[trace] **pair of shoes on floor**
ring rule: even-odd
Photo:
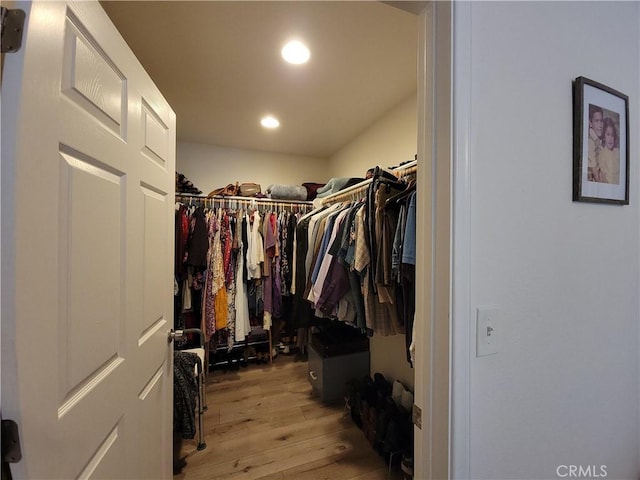
[[[413,478],[414,472],[414,463],[413,454],[410,452],[405,452],[402,456],[401,465],[401,469],[405,476],[405,478]]]
[[[265,364],[269,363],[269,355],[267,352],[257,351],[256,354],[256,363],[261,364]]]
[[[397,406],[402,407],[407,411],[410,412],[412,411],[414,399],[413,395],[410,391],[406,389],[402,383],[396,380],[393,384],[391,396]]]

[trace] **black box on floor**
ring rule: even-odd
[[[353,353],[369,351],[369,339],[357,330],[352,328],[345,330],[327,330],[312,334],[311,344],[319,355],[325,358]]]

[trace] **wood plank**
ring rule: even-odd
[[[208,428],[205,422],[205,432],[207,436],[219,436],[228,439],[240,435],[245,435],[251,433],[258,433],[262,431],[303,422],[306,418],[299,407],[294,408],[275,412],[266,412],[243,415],[239,419],[213,425]]]
[[[306,463],[300,466],[282,472],[285,480],[327,480],[351,478],[366,473],[385,468],[384,462],[380,459],[377,461],[372,461],[371,452],[364,449],[362,445],[354,443],[354,448],[345,451],[335,455],[313,462]]]
[[[337,412],[341,412],[345,415],[347,414],[344,409],[344,406],[339,404],[333,404],[329,405],[316,401],[316,402],[308,404],[301,406],[301,409],[305,418],[307,419],[311,419]]]
[[[275,472],[277,473],[267,475],[262,477],[257,478],[256,480],[283,480],[283,476],[282,472]]]
[[[353,440],[348,438],[354,434],[361,434],[361,432],[352,432],[350,436],[348,432],[342,436],[329,435],[321,435],[302,441],[273,448],[264,449],[260,452],[237,457],[222,463],[212,464],[208,462],[204,471],[199,469],[203,476],[196,475],[194,467],[194,476],[187,478],[199,479],[212,478],[212,474],[217,478],[221,478],[233,480],[240,480],[257,478],[295,467],[343,452],[353,447]]]
[[[252,432],[248,435],[234,436],[215,443],[215,448],[203,452],[207,462],[212,465],[225,462],[239,456],[239,452],[243,456],[251,455],[255,453],[262,452],[266,449],[292,446],[300,442],[321,436],[329,436],[352,426],[338,421],[334,415],[281,427],[273,428],[258,432]]]

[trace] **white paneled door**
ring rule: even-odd
[[[172,348],[167,340],[173,319],[173,208],[175,157],[175,115],[97,2],[36,1],[9,5],[27,11],[23,49],[5,58],[2,96],[2,417],[18,421],[24,459],[11,466],[14,478],[44,479],[99,478],[159,479],[171,477],[172,387]]]

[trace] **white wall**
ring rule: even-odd
[[[360,177],[364,178],[367,170],[378,165],[386,167],[398,165],[400,162],[413,159],[417,148],[417,95],[412,95],[375,122],[358,136],[329,158],[329,169],[333,177]]]
[[[270,184],[300,185],[305,182],[325,183],[329,178],[327,167],[327,159],[222,147],[212,145],[184,142],[178,142],[177,147],[176,170],[183,174],[199,188],[205,195],[216,188],[223,187],[230,183],[241,182],[255,182],[261,185],[263,193]]]
[[[468,449],[470,479],[556,479],[558,465],[569,465],[606,467],[607,479],[638,479],[640,474],[639,241],[639,172],[640,4],[636,2],[470,2],[470,32],[456,31],[453,42],[459,55],[470,47],[469,105],[455,103],[456,129],[463,132],[470,125],[468,162],[470,166],[469,311],[454,318],[454,333],[466,322],[469,333],[469,391],[457,393],[468,396],[468,438],[454,437],[453,456]],[[630,206],[572,203],[572,80],[580,75],[591,78],[629,95],[631,146]],[[475,308],[487,305],[498,305],[502,345],[498,355],[475,358]]]
[[[397,165],[401,162],[413,159],[417,146],[417,97],[412,95],[373,124],[329,159],[330,170],[333,177],[365,177],[367,169],[380,165],[387,167]],[[371,374],[379,372],[391,380],[399,380],[412,389],[414,385],[414,373],[405,357],[405,335],[385,336],[374,335],[370,340],[371,360]]]

